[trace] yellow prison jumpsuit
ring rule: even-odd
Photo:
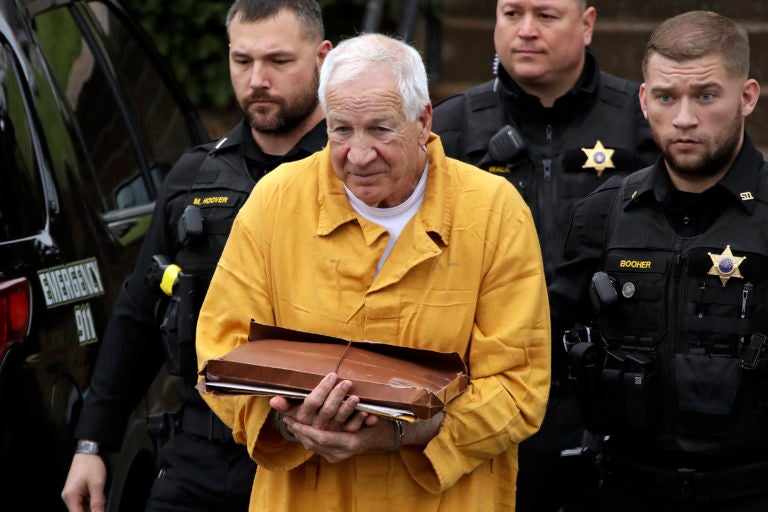
[[[349,205],[342,184],[332,170],[328,148],[303,160],[282,165],[259,182],[238,215],[205,300],[198,323],[197,350],[199,363],[221,356],[248,339],[249,320],[353,340],[369,340],[461,354],[467,363],[471,380],[468,390],[448,404],[440,432],[425,446],[405,445],[395,452],[373,451],[333,465],[296,444],[259,433],[269,412],[268,397],[204,397],[259,465],[250,504],[251,511],[470,511],[514,510],[518,444],[536,431],[542,420],[549,388],[550,348],[549,311],[539,245],[530,211],[512,185],[500,178],[445,156],[439,138],[432,133],[428,143],[429,166],[425,198],[415,217],[408,223],[377,277],[373,271],[387,243],[388,232],[361,217]]]

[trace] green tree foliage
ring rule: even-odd
[[[192,102],[199,107],[224,107],[232,104],[231,88],[229,82],[227,52],[227,38],[224,23],[227,11],[231,2],[227,0],[181,0],[149,2],[138,0],[123,0],[126,7],[133,12],[138,20],[156,44],[160,52],[169,62],[178,79],[184,86]]]

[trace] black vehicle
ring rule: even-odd
[[[0,510],[16,505],[25,510],[65,510],[60,496],[74,449],[72,433],[91,376],[110,309],[137,256],[141,239],[147,230],[158,186],[183,151],[207,139],[201,123],[153,46],[122,7],[114,0],[0,0]],[[148,433],[147,416],[173,407],[172,381],[160,374],[153,389],[132,417],[121,452],[107,458],[110,476],[108,510],[141,510],[155,471],[156,442]]]

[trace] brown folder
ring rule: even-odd
[[[336,372],[340,378],[352,381],[351,393],[359,397],[361,402],[360,409],[404,419],[428,419],[443,408],[448,402],[466,390],[468,383],[466,366],[459,354],[439,352],[372,342],[357,342],[277,327],[261,325],[252,321],[248,343],[237,347],[223,357],[207,361],[201,371],[204,376],[205,390],[220,393],[243,393],[273,396],[302,397],[314,388],[329,372]]]

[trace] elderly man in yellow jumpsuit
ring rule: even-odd
[[[430,132],[432,117],[425,70],[418,52],[406,44],[379,34],[366,34],[342,42],[328,54],[320,73],[319,98],[327,120],[329,143],[325,149],[305,159],[279,167],[260,181],[237,217],[200,314],[197,337],[199,363],[221,356],[247,341],[250,321],[353,340],[364,340],[462,354],[470,372],[469,388],[429,420],[400,424],[385,418],[355,411],[354,384],[331,373],[301,402],[275,397],[205,395],[203,396],[259,465],[251,500],[251,511],[485,511],[514,510],[518,444],[539,429],[549,388],[550,333],[548,305],[539,243],[529,209],[508,181],[445,156],[439,138]]]

